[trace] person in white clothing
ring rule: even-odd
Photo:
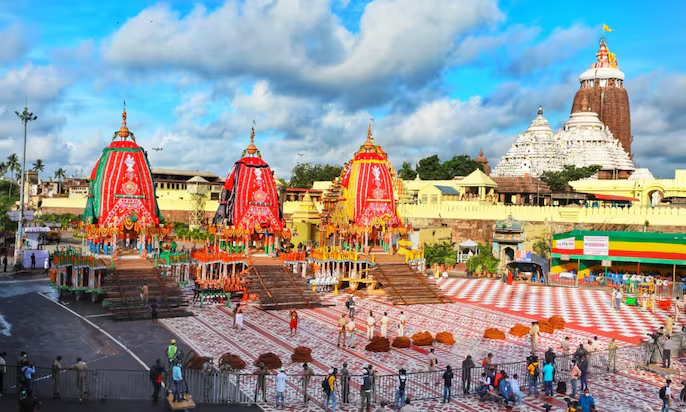
[[[281,367],[278,374],[276,376],[276,407],[279,408],[279,402],[282,408],[286,407],[285,406],[285,397],[286,383],[288,376],[286,375],[283,367]]]
[[[382,337],[387,338],[387,331],[389,319],[387,315],[387,312],[383,312],[385,313],[381,319],[381,325],[380,329]]]
[[[435,371],[438,363],[437,357],[435,353],[435,349],[431,348],[427,359],[428,361],[429,371]]]
[[[398,332],[398,336],[404,337],[405,335],[406,317],[403,311],[400,312],[399,323],[398,328],[399,328]]]
[[[615,295],[615,303],[616,309],[617,311],[621,311],[622,292],[620,289],[618,289]]]
[[[349,348],[355,348],[356,334],[356,327],[355,322],[353,318],[349,318],[349,320],[347,324],[346,325],[346,329],[348,341],[347,344]]]
[[[611,307],[612,309],[616,309],[615,304],[616,297],[617,291],[614,287],[611,292],[611,299],[610,304],[611,302]]]
[[[370,340],[374,337],[375,327],[376,320],[375,319],[372,312],[370,310],[369,315],[369,316],[366,321],[367,327],[367,339]]]

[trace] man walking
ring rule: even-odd
[[[336,411],[336,404],[335,385],[336,379],[335,374],[335,370],[330,369],[326,378],[327,387],[326,394],[327,396],[325,406],[325,410],[328,410],[331,401],[331,411],[334,412]]]
[[[348,347],[351,348],[355,348],[356,334],[355,323],[353,318],[351,317],[348,322],[346,326],[346,328],[348,339]]]
[[[387,338],[387,331],[389,319],[387,312],[384,312],[384,313],[381,319],[381,324],[380,331],[381,335],[383,338]]]
[[[79,400],[82,401],[88,394],[87,379],[87,375],[88,371],[87,364],[78,356],[76,364],[70,368],[76,370],[77,375],[76,378],[77,386],[79,390]]]
[[[255,393],[254,398],[254,402],[257,402],[258,394],[261,394],[262,402],[266,402],[266,377],[269,372],[263,362],[260,362],[259,367],[257,373],[257,379]]]
[[[182,369],[179,362],[175,362],[172,368],[173,390],[173,402],[182,402],[183,398],[181,395],[181,391],[183,379]]]
[[[671,404],[671,385],[672,381],[668,378],[665,385],[659,390],[659,397],[662,401],[662,405],[661,412],[669,412]]]
[[[170,344],[167,349],[167,353],[166,353],[168,361],[169,367],[171,369],[174,365],[175,361],[178,350],[175,339],[171,339]]]
[[[395,410],[398,410],[405,405],[405,394],[406,392],[407,376],[405,368],[401,368],[398,375],[396,387],[395,400]]]
[[[665,340],[663,344],[663,359],[662,368],[671,368],[671,357],[673,353],[678,356],[679,344],[676,340],[672,339],[670,335],[665,335]]]
[[[579,368],[575,359],[574,359],[570,362],[572,362],[571,371],[570,375],[571,375],[572,397],[572,398],[576,398],[577,394],[577,386],[581,375],[581,371]]]
[[[147,284],[144,284],[141,288],[140,296],[143,304],[146,305],[148,304],[148,288]]]
[[[36,260],[35,253],[32,253],[30,257],[31,263],[31,269],[34,270],[36,269]]]
[[[345,346],[346,324],[345,314],[341,314],[341,316],[337,323],[338,331],[338,335],[337,346],[340,347],[342,341],[344,346]]]
[[[617,370],[616,364],[617,362],[617,354],[618,346],[615,340],[615,338],[612,338],[608,346],[608,370],[611,372],[616,372]]]
[[[345,361],[342,366],[341,373],[341,391],[342,403],[346,404],[349,402],[350,380],[350,375],[348,369],[348,365]]]
[[[57,356],[53,363],[52,368],[53,392],[53,398],[57,399],[60,398],[61,388],[60,379],[63,368],[62,363],[62,356]]]
[[[399,323],[398,328],[399,328],[398,332],[398,336],[404,337],[405,335],[406,317],[403,311],[400,312]]]
[[[554,396],[553,387],[553,380],[554,368],[553,364],[546,361],[546,363],[543,368],[543,376],[545,391],[545,395],[550,397]]]
[[[452,391],[452,380],[454,376],[450,365],[447,365],[445,370],[443,374],[444,389],[443,394],[443,403],[450,403]]]
[[[438,363],[437,355],[436,357],[435,353],[435,349],[431,348],[427,358],[429,370],[431,372],[435,371]]]
[[[353,295],[350,295],[350,296],[346,302],[346,306],[348,309],[348,316],[352,319],[354,320],[355,314],[355,303]]]
[[[310,401],[310,397],[308,393],[308,389],[311,378],[314,374],[313,369],[305,362],[303,365],[302,389],[303,393],[303,403],[306,404]]]
[[[154,390],[152,395],[153,403],[158,401],[162,383],[163,378],[163,374],[165,370],[160,359],[157,359],[155,364],[150,367],[150,376],[152,385]]]
[[[471,355],[467,355],[467,357],[463,360],[462,365],[462,376],[463,394],[466,395],[470,393],[471,385],[471,373],[472,369],[476,367],[475,363],[474,363]]]
[[[539,337],[539,331],[540,331],[539,327],[538,322],[532,322],[532,325],[530,330],[531,348],[531,352],[535,354],[537,350],[537,346]]]
[[[371,393],[372,387],[371,378],[369,377],[369,373],[367,369],[363,369],[363,375],[360,386],[361,392],[361,410],[369,412],[371,409]]]
[[[375,329],[375,325],[376,321],[374,317],[372,312],[370,311],[368,317],[366,321],[367,329],[367,338],[368,340],[372,340],[374,336]]]
[[[285,409],[285,395],[287,376],[283,367],[281,367],[276,377],[276,400],[275,404],[278,409],[279,407],[280,402],[281,407]]]
[[[8,262],[6,254],[5,256],[3,256],[2,262],[3,268],[3,272],[7,272],[7,268]]]

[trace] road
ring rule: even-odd
[[[99,304],[72,301],[65,305],[59,302],[40,271],[0,276],[0,352],[8,352],[8,364],[15,364],[19,352],[26,351],[35,365],[40,368],[47,368],[36,376],[46,375],[56,356],[61,355],[65,366],[74,364],[78,356],[88,363],[89,369],[134,370],[140,371],[160,358],[164,359],[166,347],[175,336],[161,325],[154,325],[149,321],[116,322],[111,320]],[[103,404],[97,403],[88,405],[88,410],[99,411],[119,410],[136,411],[161,410],[162,406],[154,406],[147,402],[121,402],[110,400]],[[41,410],[66,412],[78,408],[83,412],[83,407],[76,402],[66,399],[56,402],[50,399],[45,401]],[[12,406],[16,401],[0,397],[0,405]],[[209,405],[198,408],[202,410],[213,410],[227,406]],[[257,407],[236,408],[237,411],[260,411]],[[179,348],[187,353],[189,349],[179,340]],[[12,410],[1,406],[0,410]]]

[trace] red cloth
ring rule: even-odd
[[[507,283],[508,285],[512,285],[513,283],[513,275],[511,271],[508,271],[507,279]]]

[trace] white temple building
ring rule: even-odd
[[[597,178],[608,179],[628,178],[636,169],[631,159],[618,140],[613,137],[612,133],[606,125],[601,122],[597,113],[590,111],[586,100],[584,99],[581,111],[574,112],[556,136],[566,157],[566,164],[578,167],[587,167],[595,165],[602,166]]]
[[[508,152],[504,155],[492,173],[491,177],[516,177],[528,175],[538,177],[547,171],[561,171],[565,163],[565,157],[551,127],[543,116],[543,109],[539,106],[538,115],[524,133],[520,135]]]
[[[538,115],[526,132],[521,135],[504,156],[491,175],[495,177],[514,177],[529,176],[538,177],[547,172],[561,171],[566,165],[578,167],[602,166],[595,178],[606,179],[627,179],[636,169],[631,159],[618,140],[614,138],[608,127],[601,122],[597,113],[590,111],[586,100],[583,101],[582,110],[573,113],[561,130],[554,134],[547,121],[542,115],[542,108],[539,108]]]

